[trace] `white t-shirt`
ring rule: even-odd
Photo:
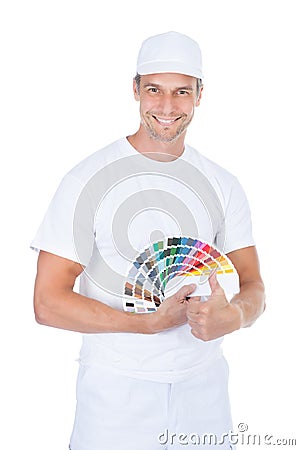
[[[250,212],[246,197],[237,179],[221,167],[204,157],[196,150],[186,145],[183,154],[176,160],[169,162],[160,162],[139,153],[132,147],[125,137],[88,157],[72,169],[63,179],[57,190],[34,240],[31,245],[34,249],[46,251],[82,264],[86,268],[80,276],[80,293],[105,303],[116,309],[123,310],[124,287],[130,270],[137,257],[156,242],[184,236],[202,240],[212,244],[225,253],[255,244],[252,237]],[[171,382],[203,368],[219,355],[222,338],[207,342],[194,338],[187,324],[173,329],[152,335],[132,333],[108,333],[84,334],[80,357],[80,361],[84,364],[105,366],[122,373],[144,379]]]

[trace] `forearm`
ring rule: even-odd
[[[39,294],[38,292],[35,297],[35,313],[37,322],[41,324],[58,328],[85,333],[120,332],[140,333],[149,334],[155,333],[159,325],[157,318],[156,313],[146,314],[135,314],[129,313],[115,309],[99,301],[84,296],[73,291],[69,292]]]
[[[249,281],[244,283],[241,287],[240,292],[233,297],[230,303],[237,306],[239,310],[240,314],[241,328],[251,326],[256,320],[263,312],[265,308],[265,295],[264,286],[262,281]]]
[[[53,327],[85,333],[119,333],[117,332],[152,334],[167,330],[181,325],[187,321],[186,314],[186,305],[185,298],[197,287],[192,284],[181,288],[177,293],[166,299],[156,312],[134,314],[115,309],[98,300],[89,298],[73,291],[76,279],[83,271],[83,267],[78,263],[45,251],[40,251],[38,262],[38,267],[34,291],[34,304],[35,316],[38,323]]]

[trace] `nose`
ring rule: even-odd
[[[176,100],[172,94],[170,93],[164,93],[164,94],[160,96],[158,104],[159,111],[166,117],[168,117],[172,115],[172,113],[176,112],[176,104],[177,104]]]

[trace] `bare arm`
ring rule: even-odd
[[[164,301],[156,313],[144,314],[134,314],[117,310],[97,300],[86,297],[73,291],[76,278],[80,275],[83,269],[80,264],[44,251],[40,251],[38,263],[34,294],[34,304],[35,316],[38,323],[58,328],[87,333],[116,332],[126,332],[151,334],[181,325],[187,321],[185,297],[195,290],[195,285],[186,286],[180,289],[177,294]]]
[[[257,253],[255,247],[249,247],[229,253],[228,255],[239,273],[240,283],[240,290],[239,294],[235,295],[231,301],[231,304],[238,305],[241,311],[241,327],[246,327],[252,325],[263,312],[265,308],[265,294],[264,285],[260,275],[259,264]]]
[[[198,297],[191,297],[188,304],[187,311],[188,323],[190,324],[192,334],[196,337],[206,341],[211,340],[232,332],[242,327],[250,326],[261,315],[265,308],[265,301],[264,286],[260,275],[258,258],[256,250],[253,246],[231,252],[228,255],[235,266],[239,275],[240,281],[240,292],[232,298],[231,302],[228,302],[223,290],[217,281],[216,277],[211,277],[210,281],[212,292],[207,302],[200,302]]]

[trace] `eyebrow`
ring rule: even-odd
[[[179,90],[185,90],[192,91],[194,90],[192,86],[188,85],[190,86],[187,86],[175,87],[174,91]],[[147,83],[143,85],[144,88],[151,87],[161,88],[162,86],[156,83]]]

